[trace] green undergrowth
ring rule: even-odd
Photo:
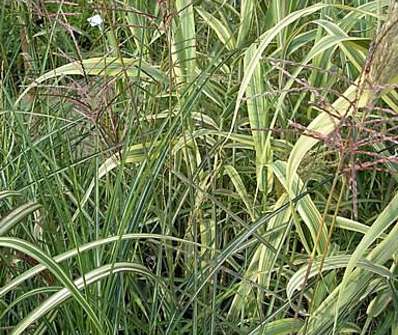
[[[176,0],[28,1],[8,0],[0,5],[0,334],[311,334],[398,334],[397,256],[398,234],[397,153],[398,134],[396,128],[398,97],[395,87],[398,74],[398,10],[393,1],[231,0]],[[96,14],[104,21],[95,27],[89,23]]]

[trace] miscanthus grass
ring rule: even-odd
[[[398,234],[397,156],[398,10],[394,0],[322,1],[188,0],[30,1],[7,0],[0,3],[0,334],[398,334],[397,256]]]

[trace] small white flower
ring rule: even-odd
[[[87,20],[92,27],[101,26],[103,22],[103,20],[101,16],[97,14],[93,16],[87,19]]]

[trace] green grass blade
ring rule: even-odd
[[[47,268],[61,283],[66,288],[72,293],[73,297],[81,306],[86,312],[90,320],[100,334],[105,334],[104,329],[102,324],[91,306],[82,295],[68,276],[54,260],[29,242],[17,238],[7,237],[0,237],[0,247],[4,247],[19,251],[35,259],[40,263],[46,266]]]
[[[89,76],[107,76],[116,77],[124,75],[131,77],[143,76],[143,78],[153,80],[163,85],[167,85],[168,79],[166,75],[154,66],[145,63],[141,60],[137,59],[125,58],[121,59],[108,57],[98,57],[83,60],[82,62],[78,61],[67,64],[46,73],[34,80],[21,94],[16,101],[15,104],[16,106],[30,90],[36,87],[41,83],[50,79],[62,76],[72,75]]]
[[[230,50],[234,49],[236,44],[235,38],[234,37],[232,33],[229,29],[228,26],[224,25],[221,21],[211,14],[204,9],[197,7],[196,10],[199,14],[209,26],[216,34],[219,39],[222,43],[224,45]]]
[[[0,220],[0,236],[3,236],[17,224],[27,216],[35,211],[41,207],[41,205],[35,202],[29,202],[12,210],[12,211]]]
[[[74,286],[79,290],[83,289],[88,285],[90,285],[113,274],[116,274],[120,272],[132,272],[150,277],[154,277],[146,268],[141,265],[132,263],[122,262],[124,263],[119,263],[104,265],[84,275],[85,276],[78,279],[73,282]],[[74,297],[74,293],[68,288],[64,288],[59,291],[43,302],[27,316],[12,330],[11,335],[17,335],[22,334],[33,324],[42,317],[71,297]]]

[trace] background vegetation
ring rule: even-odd
[[[396,159],[398,96],[394,88],[397,73],[398,15],[392,1],[294,0],[117,0],[85,1],[7,0],[0,3],[0,144],[0,334],[398,334],[397,257],[398,226],[397,163]],[[93,27],[87,19],[99,14],[104,22]]]

